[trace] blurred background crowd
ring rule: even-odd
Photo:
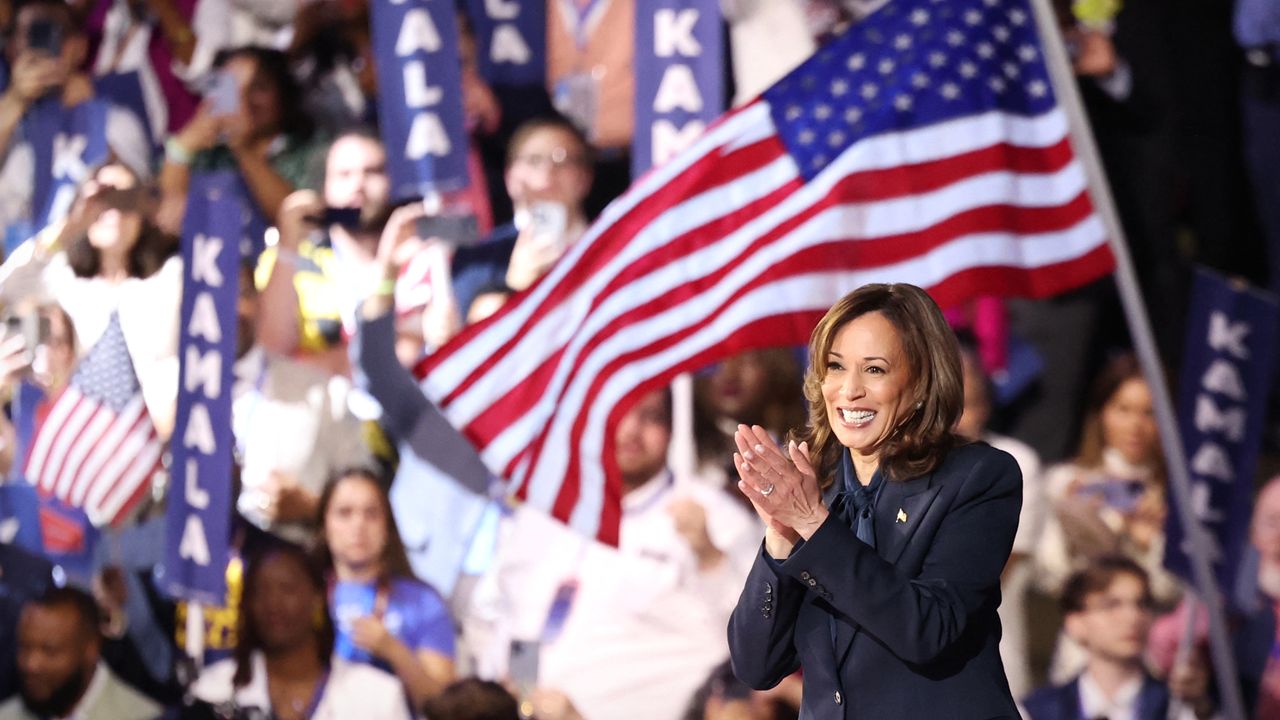
[[[758,519],[735,487],[732,432],[740,423],[760,425],[780,439],[805,423],[802,347],[747,352],[695,374],[690,413],[666,390],[645,398],[621,420],[613,445],[624,486],[621,543],[615,549],[578,536],[546,516],[493,497],[486,470],[455,448],[464,442],[406,380],[416,361],[539,280],[631,180],[633,0],[565,0],[547,5],[545,85],[499,85],[482,76],[466,7],[457,10],[463,104],[470,141],[470,187],[429,203],[393,198],[378,120],[368,0],[2,0],[4,94],[0,95],[0,222],[7,236],[0,288],[7,324],[0,342],[0,470],[12,485],[24,484],[33,434],[94,348],[121,342],[156,434],[165,442],[174,429],[183,266],[179,243],[192,174],[216,167],[236,171],[268,227],[241,265],[232,413],[237,491],[226,599],[201,605],[167,597],[157,580],[169,473],[162,465],[123,514],[97,523],[89,559],[73,566],[19,544],[14,523],[0,522],[0,693],[0,718],[269,717],[588,718],[796,718],[799,678],[762,693],[741,685],[728,670],[725,625],[762,534]],[[1024,505],[1017,540],[1003,579],[1002,650],[1012,689],[1033,715],[1072,681],[1100,698],[1094,718],[1137,676],[1197,718],[1217,712],[1203,619],[1186,618],[1183,582],[1162,567],[1170,497],[1151,391],[1133,356],[1110,279],[1046,301],[982,299],[947,310],[964,348],[966,411],[957,432],[1011,452],[1024,472]],[[1177,376],[1191,265],[1199,263],[1280,291],[1280,1],[1120,0],[1059,4],[1062,26],[1170,378]],[[748,100],[832,35],[882,5],[884,0],[724,0],[729,99]],[[1250,539],[1258,560],[1251,586],[1232,601],[1239,679],[1253,718],[1280,718],[1280,671],[1275,610],[1280,602],[1280,482],[1262,482],[1280,468],[1280,414],[1273,414],[1265,439]],[[110,159],[98,168],[64,169],[32,140],[50,103],[84,111],[104,128]],[[408,459],[410,449],[479,494],[436,497]],[[599,88],[593,116],[563,102],[556,88],[583,68]],[[106,78],[136,72],[142,102],[124,102]],[[71,530],[41,517],[44,544]],[[444,205],[469,222],[430,225]],[[106,462],[117,448],[105,445],[79,460]],[[1187,625],[1197,628],[1191,653],[1177,651]]]

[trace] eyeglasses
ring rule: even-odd
[[[587,159],[585,155],[578,153],[571,154],[564,148],[556,148],[549,153],[531,153],[515,155],[514,163],[525,165],[535,169],[549,167],[553,169],[559,169],[571,165],[582,165],[586,163]]]

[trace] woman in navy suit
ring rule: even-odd
[[[1018,718],[999,656],[999,577],[1011,551],[1021,503],[1021,473],[1012,457],[981,443],[964,444],[952,432],[963,405],[962,369],[956,339],[933,300],[919,287],[897,284],[864,286],[838,301],[815,328],[810,344],[811,364],[804,381],[811,421],[802,442],[779,449],[762,428],[740,426],[735,437],[739,484],[766,524],[765,541],[728,626],[732,663],[738,677],[755,688],[766,689],[803,667],[804,697],[801,718],[926,718],[930,720]]]

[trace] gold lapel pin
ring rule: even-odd
[[[906,523],[908,519],[906,512],[900,508],[897,513],[896,520],[897,523]]]

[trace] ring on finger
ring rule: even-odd
[[[774,492],[775,488],[775,483],[770,483],[760,490],[761,495],[766,496],[766,497],[770,495]]]

